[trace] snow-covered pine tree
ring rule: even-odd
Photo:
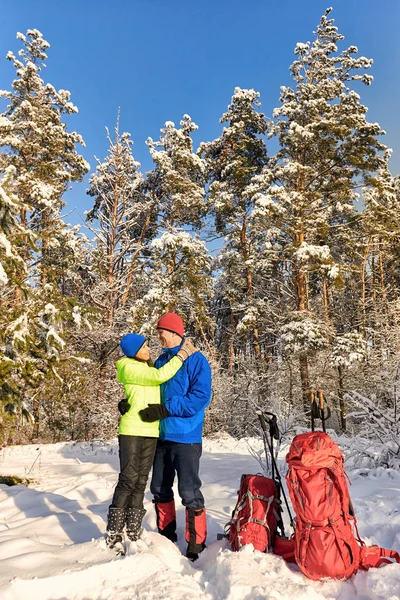
[[[174,227],[170,232],[163,232],[160,237],[155,239],[152,244],[152,265],[150,275],[149,290],[136,305],[135,310],[137,314],[146,315],[146,323],[144,331],[150,333],[154,325],[162,313],[173,310],[179,312],[185,319],[187,331],[199,337],[213,355],[212,338],[212,324],[209,311],[212,292],[211,259],[206,244],[199,236]]]
[[[17,199],[19,210],[17,219],[19,230],[30,235],[19,235],[15,242],[19,256],[24,259],[15,275],[13,293],[14,313],[4,333],[8,354],[18,359],[19,364],[18,373],[14,374],[19,380],[21,394],[26,396],[26,389],[34,390],[57,358],[63,342],[60,336],[61,314],[65,308],[58,284],[58,264],[53,260],[57,253],[52,250],[62,245],[64,227],[60,213],[64,204],[62,198],[70,181],[80,181],[90,166],[76,150],[76,146],[83,143],[81,136],[74,132],[69,133],[61,117],[77,112],[77,108],[70,102],[70,93],[65,90],[56,91],[52,84],[45,84],[41,77],[49,45],[37,29],[27,31],[26,35],[16,34],[23,46],[16,57],[11,51],[6,55],[16,70],[16,78],[13,82],[11,91],[0,91],[0,97],[7,101],[7,107],[0,117],[0,173],[8,173],[7,190],[8,196]],[[38,421],[35,427],[38,432]]]
[[[0,182],[0,223],[1,227],[0,232],[0,284],[3,291],[6,286],[12,287],[13,281],[15,283],[19,274],[18,284],[22,287],[23,283],[26,279],[28,274],[27,267],[20,255],[18,251],[18,238],[25,238],[25,243],[28,244],[28,232],[19,224],[18,217],[20,210],[20,205],[17,198],[8,193],[8,188],[9,180],[12,178],[13,168],[7,170]]]
[[[393,325],[393,319],[397,319],[393,311],[393,299],[397,299],[398,285],[391,280],[389,264],[393,266],[397,259],[400,240],[399,234],[400,226],[400,187],[398,178],[393,178],[389,170],[388,162],[391,153],[389,149],[385,154],[386,161],[379,170],[376,177],[376,185],[364,188],[363,197],[365,208],[362,214],[362,238],[360,246],[362,258],[360,271],[362,323],[365,337],[370,338],[370,342],[375,344],[379,339],[378,328],[383,330]],[[367,335],[369,331],[376,333],[371,336]]]
[[[40,438],[44,441],[58,441],[62,439],[88,439],[94,435],[104,435],[104,429],[94,427],[93,381],[96,380],[95,369],[96,362],[90,352],[90,345],[85,341],[99,320],[99,309],[94,306],[90,297],[90,292],[96,279],[92,263],[92,244],[80,231],[80,226],[65,225],[57,235],[60,245],[54,246],[52,259],[57,275],[57,285],[62,302],[57,304],[59,311],[58,318],[62,326],[60,333],[64,344],[57,360],[52,362],[51,369],[36,389],[33,402],[35,411],[39,410],[41,423]],[[96,426],[102,423],[97,414]],[[40,406],[35,405],[40,398]]]
[[[263,137],[268,127],[266,117],[258,111],[260,105],[259,94],[253,90],[235,88],[230,105],[219,121],[227,124],[220,137],[211,142],[201,144],[200,151],[206,162],[209,185],[209,201],[211,210],[215,217],[215,224],[217,233],[225,236],[225,245],[217,259],[217,265],[223,281],[219,287],[221,294],[219,315],[220,321],[225,320],[228,327],[219,328],[229,332],[228,343],[221,350],[229,354],[229,369],[232,373],[235,356],[236,337],[249,341],[256,358],[261,360],[260,331],[260,312],[263,313],[262,298],[256,296],[254,288],[254,269],[261,271],[263,259],[258,232],[253,230],[249,219],[253,206],[252,196],[248,192],[248,187],[254,176],[260,173],[267,163],[267,152]]]
[[[70,102],[70,93],[66,90],[57,91],[50,83],[45,84],[41,76],[49,45],[37,29],[27,31],[26,36],[18,32],[17,37],[22,41],[23,47],[18,54],[18,58],[10,51],[6,56],[13,64],[17,76],[12,85],[12,91],[0,91],[0,96],[8,100],[8,106],[1,116],[0,125],[0,138],[2,150],[0,156],[0,170],[3,171],[10,166],[14,167],[14,177],[10,184],[13,193],[18,199],[21,205],[20,218],[21,225],[33,231],[36,236],[36,252],[29,252],[25,247],[26,261],[31,267],[30,277],[37,277],[43,287],[53,279],[51,260],[54,228],[57,228],[63,203],[62,197],[70,182],[81,180],[90,167],[76,149],[77,144],[84,145],[81,136],[75,132],[68,132],[66,124],[62,122],[62,116],[77,113],[77,108]]]
[[[358,198],[355,189],[363,179],[370,187],[376,183],[375,173],[384,165],[383,151],[387,148],[377,140],[383,132],[377,123],[368,123],[366,118],[367,108],[361,104],[359,95],[351,88],[353,82],[371,83],[372,77],[363,71],[370,68],[372,61],[364,57],[355,57],[358,51],[355,45],[339,52],[338,45],[343,39],[329,15],[332,9],[328,9],[321,19],[313,43],[298,43],[295,49],[297,60],[290,66],[295,87],[281,87],[280,107],[274,110],[275,121],[270,130],[270,135],[278,136],[280,145],[275,166],[255,178],[253,189],[257,217],[266,228],[278,227],[285,242],[281,254],[281,262],[290,268],[286,280],[289,293],[296,301],[292,308],[295,318],[290,319],[286,327],[286,335],[291,328],[293,340],[300,331],[298,348],[303,404],[307,408],[310,383],[308,358],[310,352],[323,346],[331,337],[331,317],[329,299],[340,276],[340,260],[344,244],[349,241],[351,225],[356,216],[355,202]],[[301,339],[307,339],[307,344],[302,348]],[[307,336],[308,322],[311,328]]]
[[[98,322],[91,332],[87,332],[84,337],[98,368],[97,387],[97,407],[107,401],[105,390],[110,356],[115,352],[121,334],[126,333],[130,306],[141,293],[141,282],[148,252],[149,242],[155,233],[156,203],[150,195],[145,193],[142,176],[139,170],[140,165],[134,158],[132,152],[133,140],[128,132],[119,133],[119,115],[113,139],[107,129],[107,137],[109,144],[109,154],[103,162],[98,161],[96,172],[90,178],[90,186],[87,192],[94,200],[93,207],[87,214],[88,225],[93,234],[92,273],[95,279],[88,291],[91,303],[98,309]]]
[[[140,165],[132,155],[133,142],[128,132],[119,133],[119,116],[113,141],[107,129],[107,137],[109,144],[109,155],[101,164],[99,160],[96,171],[90,178],[90,186],[87,192],[94,200],[93,208],[87,213],[87,221],[94,236],[95,248],[93,256],[100,289],[92,291],[92,299],[94,303],[104,309],[104,323],[111,327],[120,321],[117,312],[126,305],[127,298],[136,298],[137,288],[133,284],[141,274],[145,249],[154,233],[154,223],[156,215],[156,208],[154,200],[144,193],[143,178],[139,170]],[[91,226],[95,221],[98,226]]]
[[[209,314],[209,301],[212,293],[210,256],[204,242],[193,233],[193,228],[199,228],[206,213],[204,182],[204,162],[193,150],[192,133],[198,126],[185,114],[178,129],[172,121],[166,122],[158,142],[150,138],[147,142],[155,167],[147,176],[145,185],[148,194],[157,204],[159,236],[153,243],[153,260],[149,274],[148,291],[136,304],[134,311],[135,323],[148,331],[156,322],[161,314],[166,311],[175,310],[185,318],[188,331],[197,336],[211,349],[209,343],[211,322]]]
[[[338,341],[350,335],[358,337],[357,345],[352,339],[348,350],[342,348],[334,353],[334,361],[338,374],[338,394],[344,410],[344,400],[352,397],[353,392],[370,397],[374,396],[383,405],[388,399],[388,389],[392,384],[391,378],[393,371],[398,368],[398,352],[400,345],[400,332],[398,324],[399,304],[398,260],[400,217],[400,197],[397,179],[391,176],[388,165],[390,150],[383,154],[384,162],[375,175],[374,185],[365,187],[362,194],[364,207],[360,212],[357,226],[353,231],[353,248],[352,281],[346,281],[346,303],[342,302],[340,308],[341,332],[346,331],[342,324],[357,323],[360,333],[338,335]],[[347,358],[357,356],[362,344],[367,351],[359,374],[355,373]],[[340,314],[336,309],[336,322]],[[342,426],[344,412],[341,408]]]
[[[346,391],[344,381],[346,373],[352,366],[363,361],[367,355],[367,344],[362,334],[357,332],[350,332],[336,335],[333,341],[329,358],[331,365],[337,369],[338,377],[337,395],[338,399],[340,419],[340,423],[342,431],[346,431],[346,412],[345,401]]]
[[[387,300],[389,303],[389,311],[392,316],[392,324],[397,327],[400,321],[400,304],[398,292],[400,289],[400,279],[399,275],[400,261],[400,241],[397,237],[393,235],[388,253],[386,254],[385,267],[383,270],[383,275],[382,297],[387,296]],[[400,175],[397,175],[394,179],[394,191],[396,199],[396,203],[397,207],[400,206]],[[398,227],[397,234],[400,230]]]
[[[20,396],[17,383],[12,377],[18,365],[14,354],[10,352],[6,345],[6,330],[15,317],[14,295],[15,285],[22,289],[26,287],[28,272],[23,260],[18,251],[18,240],[24,237],[27,242],[27,235],[18,222],[18,216],[20,208],[18,200],[7,193],[7,180],[11,174],[6,175],[0,183],[0,443],[5,443],[8,436],[6,432],[10,428],[17,415],[13,408],[15,402]]]

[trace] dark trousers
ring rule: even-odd
[[[157,442],[157,438],[141,437],[137,436],[119,435],[119,448],[120,472],[118,481],[111,504],[112,507],[125,508],[142,508],[145,489],[153,460]]]
[[[202,452],[202,443],[191,444],[187,444],[158,440],[153,466],[153,473],[150,488],[156,502],[168,502],[173,499],[173,492],[172,488],[176,472],[178,479],[178,491],[184,506],[188,508],[199,508],[204,506],[204,498],[200,490],[201,486],[201,481],[199,477],[199,465]]]

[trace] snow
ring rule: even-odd
[[[306,350],[310,351],[324,348],[326,344],[326,336],[325,323],[319,320],[305,311],[300,311],[293,314],[294,319],[282,327],[282,333],[281,337],[286,351],[294,354]]]
[[[78,330],[81,328],[82,321],[81,308],[78,306],[74,306],[72,312],[72,317],[76,326]]]
[[[308,244],[307,242],[303,242],[300,246],[297,251],[294,252],[294,256],[297,257],[299,262],[306,262],[311,259],[316,259],[321,261],[325,261],[329,260],[331,255],[329,246],[325,245],[318,245]]]
[[[138,543],[130,543],[126,558],[118,558],[106,548],[103,537],[107,510],[118,473],[118,450],[116,441],[4,447],[0,455],[0,473],[32,478],[36,481],[28,487],[0,485],[0,583],[3,600],[89,599],[116,600],[132,598],[177,600],[184,599],[225,600],[298,599],[310,600],[327,599],[400,600],[400,565],[390,565],[358,574],[348,581],[313,582],[301,574],[296,567],[289,566],[279,557],[254,551],[248,546],[238,553],[231,552],[226,540],[217,540],[234,507],[241,473],[258,472],[260,465],[248,452],[248,440],[253,448],[262,449],[261,439],[235,440],[228,436],[204,441],[201,474],[208,513],[208,546],[196,563],[190,563],[184,556],[184,508],[177,503],[178,546],[158,535],[150,492],[146,491],[144,531]],[[392,470],[362,468],[349,473],[353,482],[351,493],[358,516],[360,533],[369,542],[400,551],[400,472]],[[283,466],[286,449],[279,455]]]
[[[0,264],[0,284],[1,286],[5,286],[6,285],[8,281],[8,277],[1,263]]]
[[[6,331],[12,334],[13,345],[17,339],[23,343],[24,343],[29,335],[28,318],[28,314],[24,313],[14,321],[9,324]]]

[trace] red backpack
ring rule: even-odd
[[[274,542],[277,526],[281,521],[281,512],[276,484],[272,479],[261,475],[242,475],[237,503],[229,523],[228,538],[233,551],[237,551],[242,547],[251,543],[255,549],[265,553],[270,550]]]
[[[289,468],[286,480],[296,517],[295,544],[295,559],[302,572],[311,579],[318,580],[325,577],[341,579],[351,577],[359,568],[364,569],[378,566],[393,559],[400,563],[400,557],[397,552],[380,548],[376,546],[367,548],[359,536],[343,467],[344,458],[339,448],[326,433],[318,431],[297,435],[293,440],[286,458]]]

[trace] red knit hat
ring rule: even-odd
[[[184,335],[184,325],[182,320],[180,316],[173,312],[171,312],[166,314],[161,317],[157,324],[157,329],[163,329],[177,334],[181,337],[185,336]]]

